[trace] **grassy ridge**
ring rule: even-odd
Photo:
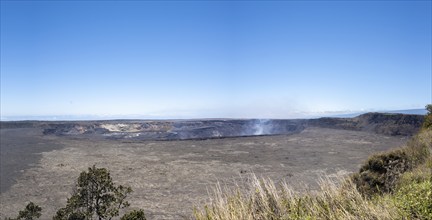
[[[364,163],[359,172],[349,177],[340,178],[336,181],[324,177],[320,182],[321,190],[316,193],[296,194],[291,187],[286,184],[276,186],[270,179],[260,179],[254,176],[247,186],[242,186],[235,189],[223,189],[219,185],[215,187],[211,202],[203,207],[195,209],[194,218],[198,220],[227,220],[304,219],[432,219],[432,124],[424,126],[422,130],[407,143],[407,145],[398,149],[373,155]],[[431,112],[425,121],[432,118]]]

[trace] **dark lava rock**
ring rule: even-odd
[[[330,128],[351,130],[355,130],[372,132],[380,134],[391,135],[411,136],[418,132],[422,124],[424,119],[424,115],[393,114],[382,113],[368,113],[360,115],[354,118],[324,118],[314,119],[308,120],[308,126],[312,126]]]

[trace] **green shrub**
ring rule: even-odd
[[[392,192],[398,180],[400,175],[406,171],[412,168],[409,156],[404,150],[398,149],[390,152],[377,154],[372,155],[361,168],[360,171],[352,176],[352,180],[355,184],[360,192],[365,195],[370,197],[376,194]]]
[[[145,214],[143,210],[141,209],[139,210],[134,210],[126,214],[121,217],[121,220],[146,220]]]

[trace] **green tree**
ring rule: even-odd
[[[125,187],[121,185],[117,186],[113,183],[112,179],[108,170],[104,168],[97,168],[94,166],[89,168],[87,172],[82,172],[77,180],[76,187],[72,196],[68,198],[66,207],[59,209],[53,219],[56,220],[90,220],[94,219],[103,220],[108,220],[119,215],[119,210],[129,206],[129,204],[125,199],[133,190],[129,187]]]
[[[426,109],[428,112],[426,116],[425,117],[424,123],[423,124],[423,128],[426,129],[432,129],[432,104],[428,104],[427,106],[426,104]]]
[[[134,210],[122,216],[121,220],[146,220],[146,218],[143,210],[139,209],[141,210]]]

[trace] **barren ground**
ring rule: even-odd
[[[70,137],[44,136],[40,129],[1,129],[1,172],[0,219],[6,216],[13,217],[30,200],[43,207],[42,219],[50,219],[57,209],[64,206],[78,175],[94,164],[99,167],[105,167],[110,170],[113,178],[119,184],[131,186],[134,191],[129,198],[132,208],[144,208],[148,219],[181,219],[190,217],[193,207],[208,201],[208,191],[218,180],[229,186],[234,182],[240,182],[252,172],[260,176],[269,177],[277,181],[285,180],[298,190],[305,184],[313,188],[317,177],[323,173],[332,174],[340,173],[345,174],[357,171],[361,163],[372,153],[397,147],[405,143],[407,139],[399,136],[387,136],[365,132],[310,127],[297,134],[288,135],[245,137],[202,140],[166,141],[140,141],[79,139]]]

